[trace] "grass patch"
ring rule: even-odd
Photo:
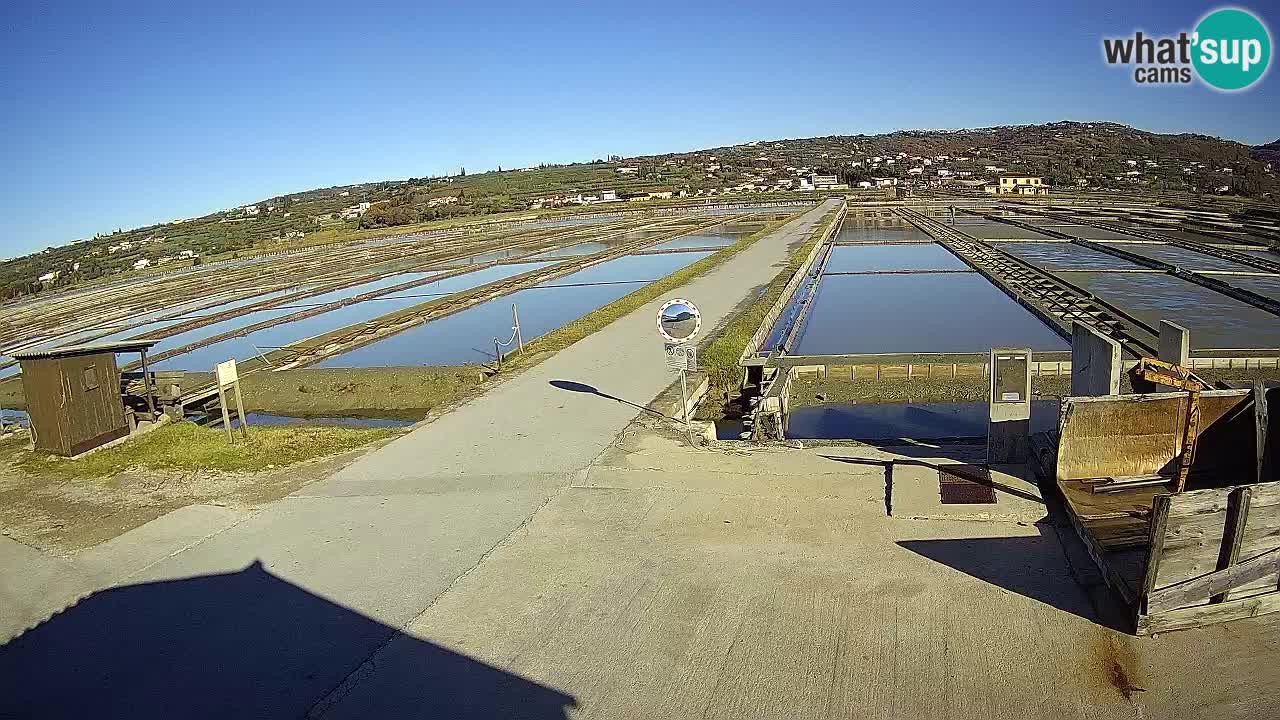
[[[250,411],[306,416],[347,415],[380,417],[389,414],[420,419],[436,407],[456,401],[485,380],[485,371],[474,366],[432,367],[314,368],[252,373],[243,377],[246,408]]]
[[[616,320],[690,282],[720,265],[791,220],[794,216],[770,222],[761,229],[670,275],[618,299],[525,345],[525,352],[521,355],[504,362],[504,370],[524,367],[537,362],[545,353],[558,351],[602,329]]]
[[[739,361],[744,350],[772,307],[776,302],[815,245],[824,235],[836,218],[836,212],[831,212],[810,239],[789,252],[787,265],[744,310],[732,317],[722,330],[700,353],[699,361],[707,375],[713,390],[735,390],[740,383],[742,372]]]
[[[254,472],[333,455],[401,434],[399,429],[330,427],[274,427],[250,428],[250,441],[228,444],[223,430],[204,427],[188,422],[179,422],[165,426],[127,443],[100,451],[78,459],[68,460],[42,453],[26,453],[18,462],[19,467],[27,472],[86,478],[110,476],[132,468],[190,471]]]

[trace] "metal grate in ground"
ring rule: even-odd
[[[942,504],[996,504],[996,499],[994,490],[990,480],[990,473],[988,469],[974,466],[963,466],[963,470],[938,470],[940,496]]]

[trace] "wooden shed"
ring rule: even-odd
[[[26,401],[36,448],[65,456],[74,456],[129,434],[130,428],[121,391],[121,375],[116,362],[116,352],[137,352],[142,354],[145,377],[146,353],[157,342],[148,340],[76,345],[14,353],[14,357],[20,361]]]

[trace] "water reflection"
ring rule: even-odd
[[[493,359],[493,337],[509,335],[511,326],[511,304],[517,304],[523,339],[527,342],[578,318],[651,282],[692,263],[710,253],[680,253],[669,255],[651,255],[622,257],[579,271],[537,287],[529,288],[485,302],[460,312],[413,328],[319,363],[317,367],[360,367],[463,364],[487,362]]]
[[[987,402],[948,402],[944,403],[828,404],[793,408],[789,414],[786,437],[798,439],[847,439],[871,441],[905,438],[928,440],[986,437],[989,411]],[[1057,400],[1033,400],[1032,404],[1031,433],[1050,430],[1056,426],[1059,404]]]
[[[1068,344],[1045,324],[977,274],[924,274],[886,275],[828,276],[822,279],[793,354],[820,355],[867,353],[953,353],[986,352],[993,347],[1028,347],[1039,351],[1068,349]]]
[[[877,245],[835,246],[823,271],[828,273],[847,272],[872,272],[906,270],[961,270],[970,269],[963,261],[938,243],[925,244],[891,244]]]

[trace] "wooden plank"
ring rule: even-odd
[[[1149,614],[1148,604],[1150,596],[1155,587],[1161,561],[1170,504],[1170,496],[1165,493],[1154,498],[1149,528],[1149,544],[1147,561],[1139,594],[1141,614]]]
[[[1148,519],[1145,515],[1140,517],[1134,516],[1119,518],[1104,518],[1085,521],[1083,523],[1087,530],[1105,551],[1109,552],[1136,547],[1146,547],[1149,541]]]
[[[218,385],[218,395],[219,401],[225,433],[229,444],[234,444],[234,439],[231,427],[226,395],[224,386],[220,382]]]
[[[1126,605],[1134,609],[1136,596],[1133,586],[1129,585],[1115,570],[1107,561],[1108,553],[1100,547],[1074,514],[1068,513],[1072,525],[1090,557],[1099,570],[1108,586],[1117,591]]]
[[[1059,438],[1057,477],[1062,480],[1157,474],[1168,468],[1181,451],[1187,405],[1187,393],[1158,393],[1150,394],[1092,397],[1071,397],[1063,399]],[[1214,424],[1248,401],[1249,390],[1204,391],[1201,395],[1201,438],[1214,429]],[[1198,453],[1197,466],[1214,460],[1213,454],[1202,447]]]
[[[1280,571],[1280,548],[1275,548],[1263,554],[1238,563],[1222,570],[1188,580],[1182,583],[1154,591],[1147,597],[1146,606],[1149,613],[1175,609],[1201,603],[1210,597],[1220,594]]]
[[[1173,497],[1166,530],[1157,588],[1165,588],[1221,570],[1224,538],[1231,537],[1228,525],[1229,510],[1237,503],[1232,498],[1233,488],[1190,491]],[[1280,482],[1249,486],[1249,507],[1247,521],[1243,525],[1237,557],[1252,558],[1280,547]],[[1234,589],[1233,596],[1238,597],[1276,589],[1276,579],[1263,578]]]
[[[1159,487],[1136,488],[1128,492],[1116,494],[1097,494],[1091,491],[1092,482],[1077,480],[1063,480],[1058,483],[1059,488],[1071,511],[1085,520],[1108,518],[1136,517],[1145,519],[1150,513],[1153,500],[1159,495],[1164,494],[1168,491]]]
[[[1171,508],[1171,516],[1181,518],[1223,512],[1227,509],[1230,492],[1235,488],[1213,488],[1190,491],[1179,494],[1175,503]],[[1280,481],[1251,485],[1251,507],[1255,509],[1273,506],[1280,506]]]
[[[1139,594],[1148,555],[1147,549],[1144,542],[1142,547],[1110,551],[1105,553],[1106,574],[1111,577],[1108,584],[1117,585],[1123,589],[1122,595],[1126,602],[1132,606],[1135,599]]]
[[[1195,606],[1148,615],[1144,614],[1139,616],[1137,624],[1136,634],[1141,635],[1198,627],[1205,625],[1254,617],[1280,611],[1280,592],[1273,592],[1268,594],[1239,599],[1229,600],[1219,604]]]
[[[1236,564],[1239,558],[1249,511],[1251,490],[1248,486],[1234,489],[1231,494],[1226,517],[1224,535],[1217,567],[1219,571],[1229,568]],[[1229,591],[1214,595],[1210,599],[1211,603],[1220,603],[1228,599]]]
[[[1216,513],[1204,513],[1189,517],[1176,517],[1171,514],[1166,531],[1160,576],[1155,587],[1162,588],[1218,571],[1223,539],[1228,536],[1226,508]],[[1238,557],[1255,557],[1280,546],[1280,506],[1260,506],[1256,493],[1251,493],[1251,497],[1248,521],[1242,532]],[[1175,495],[1174,508],[1178,504]]]

